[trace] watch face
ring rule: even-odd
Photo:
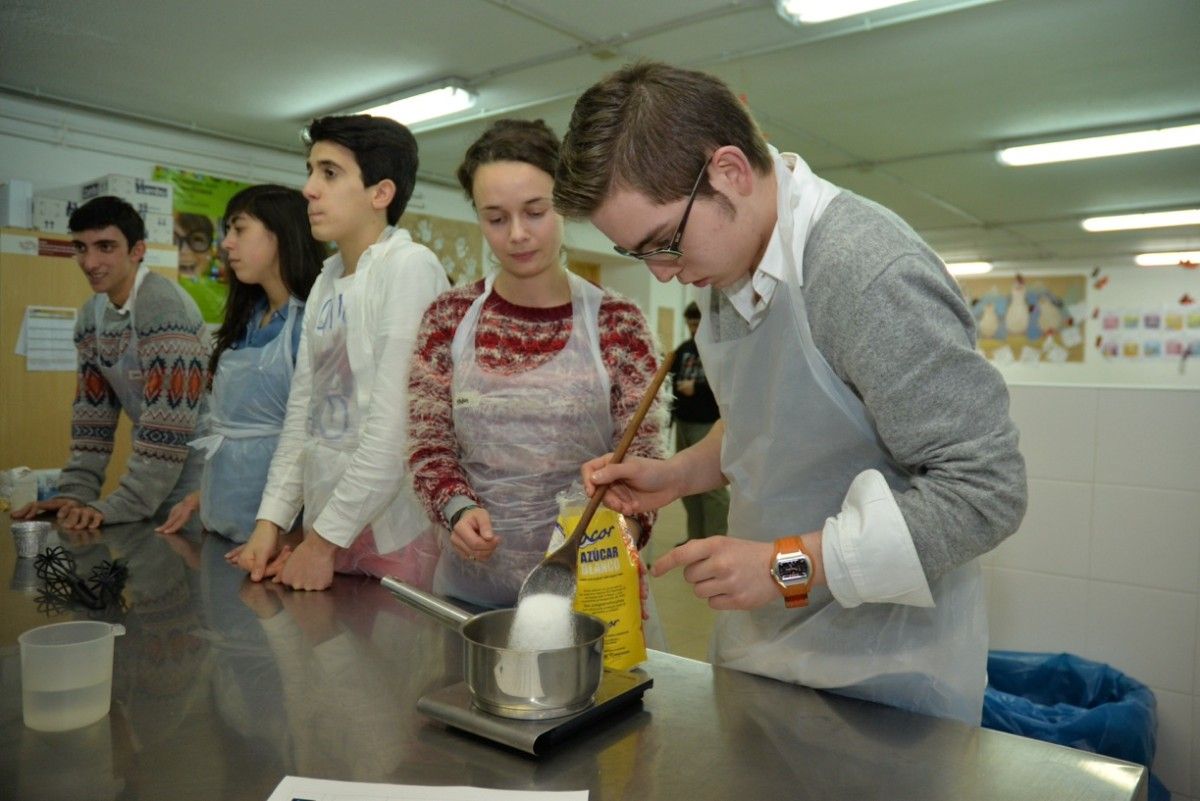
[[[785,584],[791,584],[805,582],[809,577],[809,560],[804,557],[794,557],[787,559],[780,559],[777,563],[777,573],[779,580]]]

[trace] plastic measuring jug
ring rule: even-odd
[[[94,621],[75,621],[42,626],[25,632],[18,637],[20,649],[24,725],[39,731],[64,731],[90,725],[107,715],[111,701],[114,637],[125,634],[123,625]]]

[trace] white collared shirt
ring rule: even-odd
[[[740,316],[748,323],[751,330],[755,329],[764,319],[776,288],[784,279],[787,268],[780,224],[778,217],[762,257],[751,274],[723,291],[730,303]],[[786,201],[787,186],[777,173],[777,214],[783,214],[789,207]],[[778,154],[784,169],[792,170],[798,157],[790,153]],[[776,172],[781,168],[777,164]]]
[[[784,264],[782,247],[776,227],[761,261],[749,276],[743,278],[729,288],[722,290],[737,313],[748,323],[752,331],[764,318],[776,288],[783,277]]]
[[[353,279],[340,287],[348,296],[346,307],[346,348],[361,416],[358,446],[328,502],[312,524],[322,537],[339,547],[348,547],[368,524],[374,523],[374,535],[381,554],[398,549],[419,533],[428,518],[411,491],[411,478],[407,471],[408,371],[419,325],[426,307],[449,285],[444,269],[430,249],[413,242],[408,230],[389,227],[359,258]],[[257,516],[288,530],[304,505],[304,450],[311,439],[307,427],[313,385],[311,340],[315,335],[323,299],[336,297],[344,270],[340,253],[329,258],[310,292],[296,365],[288,400],[288,409]],[[382,521],[400,516],[382,514],[395,504],[403,505],[412,524],[399,532],[388,529]]]
[[[131,291],[124,304],[119,307],[112,303],[111,299],[106,294],[105,299],[107,307],[113,310],[118,314],[122,316],[127,316],[132,310],[135,298],[141,285],[149,270],[144,264],[140,264],[136,272],[135,280]]]

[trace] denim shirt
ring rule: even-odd
[[[287,319],[291,305],[286,303],[277,311],[272,314],[266,325],[262,325],[262,320],[268,312],[268,304],[266,299],[262,297],[256,306],[242,338],[232,345],[232,349],[255,348],[266,345],[279,335]],[[293,328],[292,337],[292,352],[294,365],[301,332],[304,308],[301,304],[297,312],[301,317]]]

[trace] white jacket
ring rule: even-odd
[[[330,500],[313,525],[324,539],[345,548],[393,502],[410,501],[416,513],[414,521],[426,520],[412,492],[407,466],[408,379],[410,360],[423,312],[436,296],[450,287],[444,270],[431,250],[413,242],[407,230],[395,228],[363,253],[348,291],[347,350],[362,418],[359,443]],[[308,345],[318,314],[306,315],[283,430],[271,465],[258,516],[289,530],[303,505],[303,451],[308,438],[307,426],[312,386],[311,352]],[[331,293],[333,281],[345,271],[340,253],[328,258],[309,296],[315,298]],[[399,544],[375,534],[381,553]],[[420,533],[414,529],[405,540]]]

